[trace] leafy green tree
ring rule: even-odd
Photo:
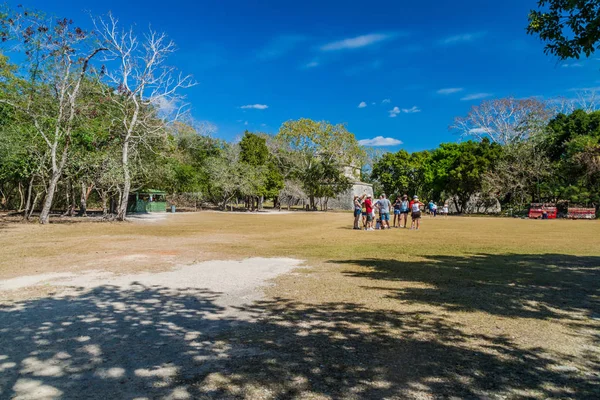
[[[432,152],[430,162],[432,177],[432,189],[434,197],[449,196],[453,197],[458,212],[464,212],[471,197],[482,191],[483,175],[493,168],[501,153],[501,146],[485,139],[480,142],[469,141],[458,143],[444,143]]]
[[[578,204],[600,204],[600,111],[588,112],[577,110],[569,115],[560,114],[549,123],[546,139],[547,152],[552,163],[551,167],[553,174],[547,185],[556,199],[566,200]]]
[[[424,197],[429,195],[429,181],[427,174],[428,160],[431,154],[427,151],[409,153],[403,149],[395,153],[386,153],[374,163],[371,174],[372,178],[381,183],[383,191],[390,196],[404,194],[417,195]]]
[[[342,181],[342,170],[344,166],[361,166],[365,153],[352,133],[348,131],[344,125],[333,125],[325,121],[315,121],[308,119],[300,119],[293,121],[287,121],[281,127],[278,134],[278,139],[286,143],[290,158],[290,168],[295,179],[302,183],[304,191],[308,194],[311,209],[316,209],[315,199],[324,191],[321,185],[328,185],[333,181]],[[333,195],[339,194],[341,189],[344,185],[339,186],[331,185],[330,190],[339,191]]]
[[[527,33],[538,36],[546,43],[544,53],[557,56],[561,59],[578,58],[582,55],[589,56],[597,50],[600,37],[600,0],[538,0],[538,10],[531,10],[529,16],[529,24],[527,28]]]

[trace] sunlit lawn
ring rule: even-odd
[[[278,215],[204,212],[170,216],[166,221],[118,224],[86,223],[49,225],[8,225],[0,230],[0,279],[36,273],[104,268],[115,272],[155,270],[199,260],[256,257],[290,257],[305,260],[306,268],[278,278],[263,301],[247,306],[260,317],[260,324],[238,329],[220,340],[251,343],[258,352],[250,358],[232,358],[220,369],[189,381],[198,388],[209,387],[218,394],[252,398],[253,390],[263,389],[275,397],[371,397],[480,397],[484,396],[599,398],[600,350],[600,221],[535,221],[516,219],[454,217],[423,218],[422,230],[352,231],[350,213],[295,213]],[[143,259],[122,258],[132,254],[144,255]]]

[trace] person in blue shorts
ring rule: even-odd
[[[381,229],[391,229],[389,222],[390,218],[390,210],[392,206],[390,201],[387,199],[385,194],[382,194],[378,203],[379,212],[381,221]]]
[[[396,228],[400,225],[401,212],[400,211],[402,202],[400,196],[398,196],[395,201],[393,205],[394,211],[393,227]]]

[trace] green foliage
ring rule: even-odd
[[[316,209],[315,198],[320,197],[332,197],[346,190],[349,186],[348,180],[343,176],[343,167],[348,166],[361,166],[366,154],[352,133],[347,130],[343,124],[333,125],[325,121],[314,121],[306,118],[297,120],[285,122],[280,129],[277,138],[285,144],[286,151],[292,156],[288,157],[291,178],[299,181],[309,198],[311,208]]]
[[[597,50],[600,37],[600,0],[538,0],[539,10],[531,10],[529,16],[529,24],[527,28],[527,33],[539,36],[541,40],[545,42],[545,53],[557,56],[561,59],[578,58],[583,54],[588,57]]]

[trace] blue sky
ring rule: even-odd
[[[114,0],[93,1],[71,0],[21,0],[22,5],[73,19],[77,25],[90,25],[88,13],[101,14],[111,11],[125,25],[134,24],[141,34],[150,25],[157,30],[166,32],[176,43],[179,49],[169,62],[186,73],[191,73],[199,84],[185,91],[194,118],[215,124],[217,130],[214,136],[230,140],[238,137],[245,129],[275,133],[283,121],[304,117],[346,124],[359,140],[383,138],[364,143],[393,144],[388,150],[403,148],[412,151],[433,148],[442,142],[459,140],[448,128],[455,116],[465,115],[471,107],[487,97],[574,96],[574,89],[598,86],[600,62],[595,58],[560,63],[554,58],[544,55],[542,43],[525,33],[528,11],[536,6],[537,0],[387,1],[356,2],[350,1],[202,1]]]

